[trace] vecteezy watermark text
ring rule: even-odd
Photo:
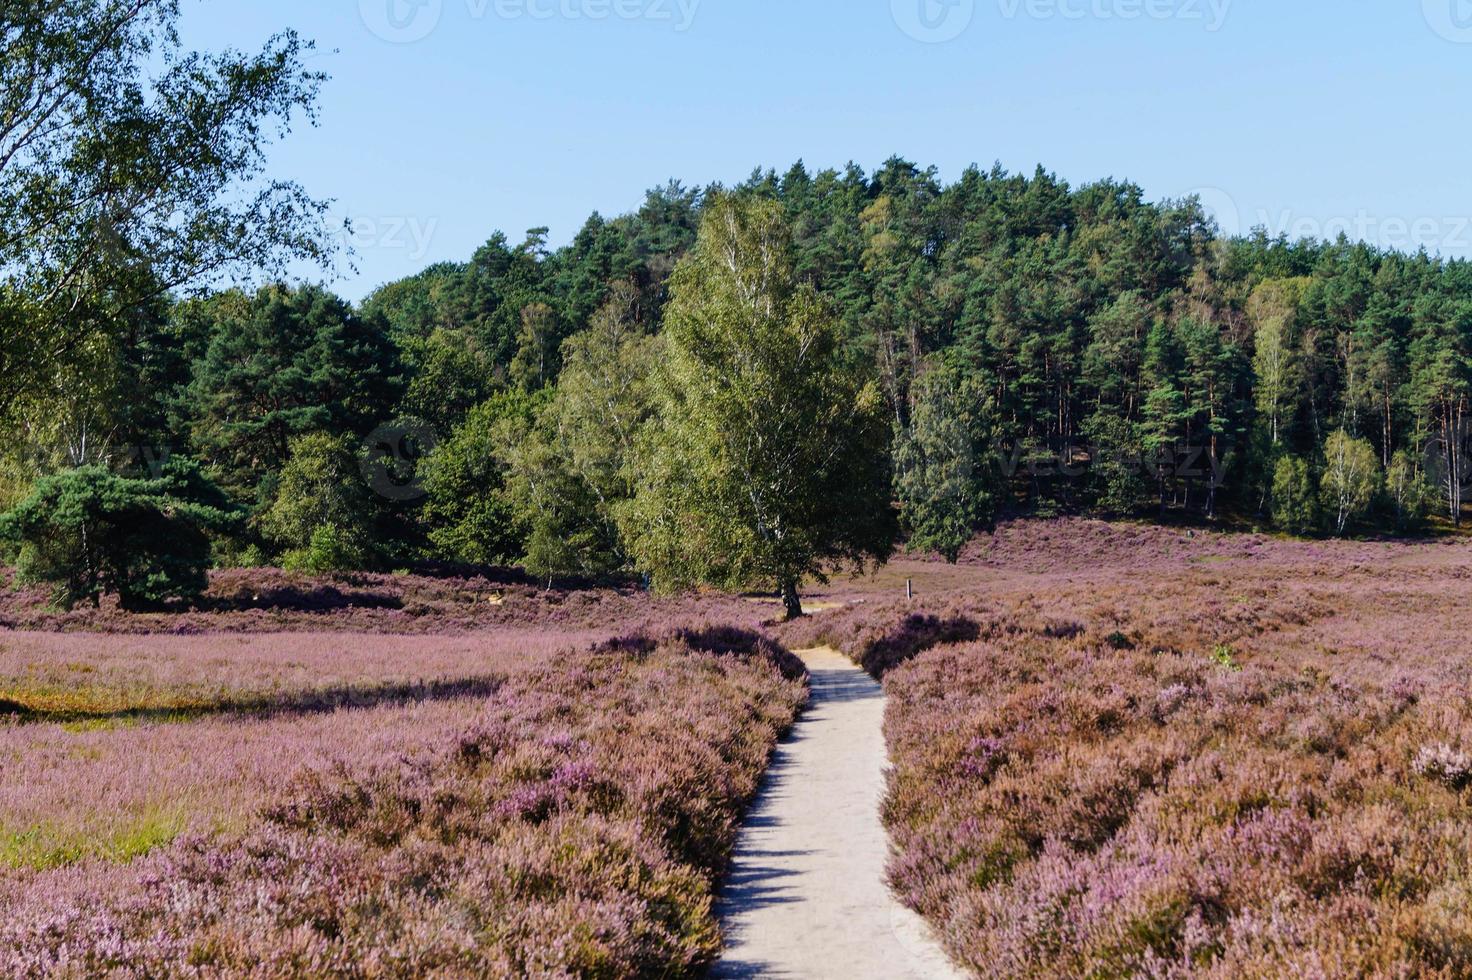
[[[1264,211],[1258,212],[1255,227],[1264,227],[1270,237],[1286,236],[1290,241],[1306,238],[1334,241],[1342,234],[1355,241],[1361,241],[1396,250],[1410,251],[1424,246],[1432,251],[1472,249],[1472,216],[1424,216],[1409,218],[1398,216],[1379,216],[1362,209],[1353,215],[1323,219],[1296,215],[1287,210],[1271,213]]]
[[[997,0],[1004,19],[1013,20],[1023,17],[1038,20],[1058,19],[1078,21],[1082,20],[1159,21],[1199,22],[1209,33],[1221,30],[1228,16],[1233,0]]]
[[[1426,21],[1437,34],[1446,40],[1462,44],[1472,44],[1472,0],[1422,0],[1423,11]]]
[[[1217,32],[1225,25],[1233,0],[996,0],[999,14],[1004,21],[1029,20],[1043,21],[1052,20],[1146,21],[1200,23],[1208,32]],[[943,43],[958,38],[971,26],[976,14],[977,0],[890,0],[892,16],[897,26],[908,36],[925,43]]]
[[[1336,241],[1342,234],[1352,241],[1361,241],[1381,248],[1410,252],[1423,247],[1432,252],[1463,253],[1472,252],[1472,214],[1380,214],[1361,208],[1350,214],[1322,216],[1300,214],[1290,209],[1259,209],[1244,212],[1228,192],[1216,187],[1201,187],[1184,196],[1197,198],[1206,216],[1214,220],[1223,236],[1234,237],[1260,230],[1271,239]]]
[[[943,43],[957,38],[967,30],[975,15],[976,0],[891,0],[891,13],[896,24],[905,34],[918,41],[926,43]]]
[[[1225,461],[1208,447],[1181,445],[1165,446],[1153,451],[1117,449],[1090,444],[1071,444],[1059,450],[1030,450],[1020,445],[998,442],[991,447],[991,461],[1003,476],[1010,480],[1020,476],[1035,479],[1080,479],[1097,470],[1110,469],[1149,480],[1203,480],[1218,489],[1225,485],[1227,470]]]
[[[362,441],[359,457],[361,474],[371,491],[387,500],[402,503],[420,501],[428,494],[418,464],[435,449],[439,442],[438,434],[430,424],[420,419],[405,418],[379,426]]]
[[[461,0],[468,18],[476,22],[492,19],[504,21],[639,21],[666,25],[681,33],[690,30],[703,0]],[[370,32],[389,43],[408,44],[428,38],[440,25],[445,13],[446,0],[359,0],[360,17]]]
[[[423,260],[430,250],[438,225],[438,219],[412,216],[374,216],[354,215],[334,224],[340,240],[357,251],[386,250],[404,253],[408,259],[415,261]]]

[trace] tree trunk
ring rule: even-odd
[[[786,613],[786,621],[793,621],[802,618],[803,612],[801,601],[798,591],[798,583],[794,580],[786,580],[782,586],[782,598]]]

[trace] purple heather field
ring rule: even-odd
[[[837,642],[883,679],[889,700],[885,731],[895,764],[883,815],[896,849],[889,875],[898,894],[932,923],[953,957],[976,975],[991,977],[1466,977],[1472,972],[1472,662],[1463,622],[1472,602],[1472,547],[1465,543],[1313,543],[1068,520],[1011,524],[974,544],[957,567],[891,569],[929,584],[914,605],[882,599],[781,630],[788,645]]]
[[[1472,975],[1472,674],[1463,620],[1472,600],[1472,543],[1321,543],[1068,519],[1009,523],[975,541],[955,566],[916,555],[813,593],[818,615],[782,626],[775,603],[712,595],[660,600],[629,589],[552,592],[485,579],[356,576],[321,581],[274,572],[224,572],[194,612],[129,616],[114,608],[53,613],[36,594],[9,591],[0,606],[0,870],[0,974],[19,976],[700,976],[721,949],[711,903],[741,819],[774,747],[807,698],[802,669],[786,651],[832,643],[883,680],[890,701],[885,726],[894,764],[883,814],[895,848],[889,878],[901,898],[928,919],[955,960],[980,977],[1454,977]]]
[[[131,617],[110,607],[57,615],[34,595],[11,593],[3,614],[20,627],[0,637],[0,950],[0,976],[615,976],[684,975],[701,970],[719,950],[712,889],[772,748],[807,696],[801,664],[749,628],[771,613],[739,599],[656,600],[631,592],[543,593],[481,581],[371,578],[328,582],[270,573],[218,575],[203,609],[184,614]]]

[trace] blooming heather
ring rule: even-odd
[[[905,901],[930,919],[956,959],[981,976],[1447,977],[1472,975],[1472,683],[1458,611],[1472,602],[1472,548],[1465,544],[1314,544],[1065,521],[1004,528],[917,604],[875,600],[783,634],[819,633],[872,662],[876,648],[904,651],[878,660],[891,701],[885,727],[895,764],[884,812],[896,848],[890,879]],[[971,623],[976,639],[950,643],[937,623]]]
[[[51,606],[45,590],[0,588],[0,629],[87,632],[114,634],[182,634],[348,632],[381,635],[430,634],[442,636],[489,630],[533,629],[562,631],[605,630],[617,623],[624,629],[654,632],[689,618],[692,613],[737,625],[754,626],[773,613],[737,599],[710,595],[698,599],[658,597],[632,587],[545,590],[513,576],[398,576],[362,573],[316,576],[265,569],[212,572],[208,593],[194,606],[170,612],[129,614],[112,603],[62,612]]]
[[[395,695],[504,673],[537,664],[557,652],[586,648],[607,637],[609,630],[506,629],[448,636],[354,634],[333,632],[187,635],[104,635],[93,633],[12,632],[0,634],[0,697],[10,703],[11,712],[39,721],[95,721],[169,713],[199,714],[254,710],[259,712],[318,711],[334,703],[392,699]]]
[[[128,854],[99,854],[49,870],[6,871],[0,907],[0,974],[21,976],[349,975],[679,976],[696,974],[720,948],[711,908],[712,881],[725,862],[740,817],[780,733],[791,723],[805,694],[800,664],[761,637],[732,629],[687,629],[658,642],[634,635],[591,652],[550,655],[496,679],[494,690],[469,690],[366,707],[336,706],[325,716],[283,712],[185,725],[150,722],[134,734],[198,732],[216,724],[243,726],[235,740],[218,735],[220,756],[249,741],[251,726],[261,746],[243,768],[264,766],[272,755],[316,763],[277,768],[273,786],[256,786],[228,809],[250,802],[256,815],[239,826],[180,836],[122,864]],[[139,781],[167,780],[178,762],[155,739],[136,755],[164,760]],[[58,749],[51,768],[24,774],[34,785],[66,781],[70,761]],[[14,731],[57,727],[22,723]],[[74,782],[74,803],[88,791]]]

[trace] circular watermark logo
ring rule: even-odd
[[[429,423],[417,419],[403,419],[377,427],[363,442],[360,463],[362,475],[374,493],[385,499],[398,502],[410,502],[422,499],[426,494],[417,464],[438,445],[438,435]]]
[[[1222,235],[1226,237],[1240,236],[1243,232],[1240,212],[1234,199],[1225,190],[1215,187],[1198,187],[1186,193],[1185,197],[1197,197],[1202,209],[1208,218],[1214,221]]]
[[[360,17],[370,32],[384,41],[397,44],[408,44],[422,40],[431,34],[438,25],[443,11],[443,0],[359,0]]]
[[[970,26],[975,14],[975,0],[891,0],[891,10],[895,23],[905,34],[918,41],[931,44],[948,42],[957,38]]]
[[[1447,40],[1463,44],[1472,44],[1472,0],[1423,0],[1422,4],[1425,17],[1428,23],[1437,34]]]

